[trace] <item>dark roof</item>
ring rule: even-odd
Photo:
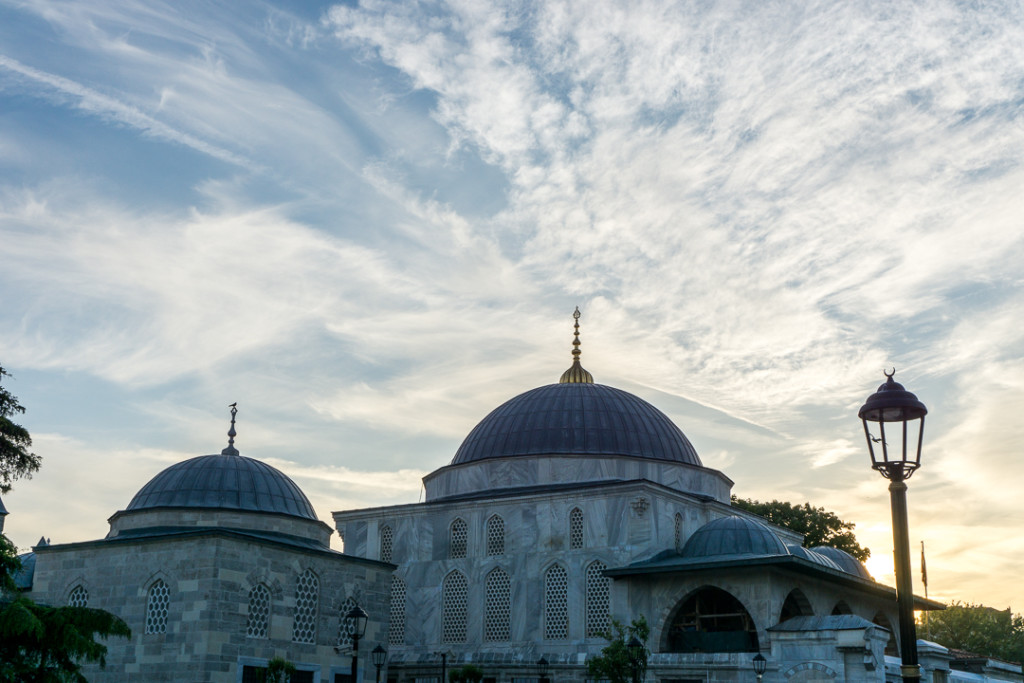
[[[30,552],[18,556],[21,566],[18,571],[14,574],[13,579],[16,587],[21,590],[30,590],[33,586],[35,563],[36,565],[36,556],[34,552]]]
[[[769,628],[768,631],[812,631],[835,630],[852,630],[877,627],[874,623],[856,615],[823,615],[821,616],[801,616],[791,618]]]
[[[606,385],[583,383],[561,383],[539,387],[515,397],[495,409],[474,428],[461,445],[451,463],[455,465],[491,458],[527,455],[611,455],[634,456],[701,466],[700,459],[688,439],[664,413],[635,395]]]
[[[845,551],[829,546],[817,546],[811,549],[811,550],[830,559],[842,569],[847,572],[869,580],[873,578],[862,563]]]
[[[309,501],[299,487],[288,477],[276,469],[262,462],[241,455],[217,454],[196,457],[176,464],[159,473],[137,493],[126,508],[128,512],[156,508],[212,508],[284,514],[319,521]]]
[[[697,530],[687,541],[681,552],[682,556],[690,559],[738,555],[754,555],[758,556],[789,555],[789,551],[779,537],[763,524],[748,518],[736,516],[727,516],[709,522]]]

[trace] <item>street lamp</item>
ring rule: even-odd
[[[386,661],[387,657],[387,650],[382,647],[380,643],[371,651],[371,660],[376,669],[376,683],[380,683],[380,672]]]
[[[447,660],[449,656],[455,657],[455,655],[449,651],[446,650],[439,653],[441,660],[442,665],[441,670],[441,683],[447,683],[446,678]]]
[[[356,605],[346,614],[345,619],[352,638],[353,646],[353,650],[351,666],[351,679],[352,683],[357,683],[359,641],[365,633],[368,620],[368,614],[360,606]]]
[[[760,652],[755,655],[752,661],[753,666],[758,682],[760,682],[766,670],[767,660]]]
[[[626,647],[629,655],[633,683],[640,683],[640,676],[641,662],[644,652],[644,646],[634,633]]]
[[[914,617],[906,495],[907,487],[905,482],[920,465],[926,407],[916,396],[894,380],[895,368],[892,373],[884,373],[887,379],[860,409],[859,416],[862,420],[873,468],[890,481],[889,489],[891,501],[900,639],[902,659],[901,673],[904,680],[919,680],[921,675],[918,663]],[[885,424],[900,425],[887,438]],[[890,445],[887,439],[898,439],[897,445]],[[877,435],[869,423],[877,424]],[[920,423],[911,429],[914,420]],[[875,446],[880,448],[880,458]]]
[[[539,683],[548,683],[547,675],[549,670],[549,662],[542,656],[537,662],[536,664],[538,668],[539,678]]]

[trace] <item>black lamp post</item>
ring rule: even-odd
[[[387,650],[383,648],[379,643],[371,652],[371,660],[376,669],[376,683],[380,683],[380,672],[386,661],[387,657]]]
[[[626,645],[630,661],[633,683],[640,683],[640,676],[641,662],[644,652],[644,645],[634,634]]]
[[[918,662],[914,616],[906,496],[907,486],[905,482],[920,465],[926,407],[916,396],[893,379],[895,368],[892,373],[885,373],[887,379],[860,409],[859,416],[862,420],[873,468],[890,481],[889,489],[891,501],[900,639],[902,662],[901,673],[904,680],[918,681],[921,676]],[[886,424],[897,426],[886,435]],[[877,424],[878,434],[874,433],[869,423]],[[889,439],[899,441],[894,445],[889,443]],[[919,420],[919,425],[910,426],[915,420]]]
[[[548,683],[548,679],[547,675],[549,670],[549,662],[542,656],[536,663],[538,669],[539,679],[539,683]]]
[[[352,638],[353,648],[351,667],[351,679],[352,683],[357,683],[359,641],[365,633],[368,620],[368,614],[360,606],[356,605],[349,611],[345,617]]]
[[[757,653],[752,661],[753,666],[758,682],[760,682],[766,670],[767,660],[761,653]]]
[[[441,668],[441,683],[447,683],[446,679],[447,659],[449,655],[449,651],[443,651],[439,653],[441,658],[442,667]],[[454,656],[453,652],[452,654],[453,658]]]

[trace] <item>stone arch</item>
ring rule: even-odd
[[[837,672],[826,665],[816,662],[803,662],[792,667],[784,672],[784,676],[787,681],[791,683],[825,683],[830,681],[834,681],[837,677]]]
[[[468,555],[468,524],[462,517],[457,517],[449,524],[449,558],[456,559],[466,558]]]
[[[749,612],[741,602],[729,592],[714,586],[706,585],[691,592],[676,604],[665,623],[661,639],[661,651],[680,653],[705,652],[757,652],[759,648],[756,626]]]
[[[853,614],[852,610],[846,602],[845,600],[840,599],[834,606],[831,611],[830,614],[834,616],[839,615],[851,615]]]
[[[787,596],[781,610],[779,620],[780,623],[795,617],[806,616],[814,616],[813,609],[808,599],[800,588],[794,588]]]
[[[872,619],[872,623],[888,630],[889,634],[888,640],[885,647],[884,655],[895,656],[900,656],[898,642],[896,638],[896,631],[887,615],[879,610]]]

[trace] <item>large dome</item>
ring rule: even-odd
[[[471,431],[458,450],[451,464],[455,465],[493,458],[536,455],[573,455],[588,456],[605,455],[632,456],[701,466],[700,459],[688,439],[668,417],[652,405],[630,393],[604,385],[563,380],[563,383],[539,387],[515,397],[494,410]]]
[[[199,456],[176,464],[160,472],[136,494],[126,508],[128,512],[157,508],[207,508],[276,513],[317,520],[313,507],[299,487],[288,477],[278,470],[262,462],[241,455],[223,454]]]

